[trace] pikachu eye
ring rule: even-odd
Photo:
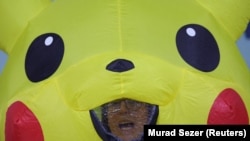
[[[210,72],[217,68],[218,65],[220,60],[220,54],[218,46],[216,41],[212,34],[204,27],[200,25],[194,24],[191,24],[181,27],[177,33],[176,38],[176,43],[178,51],[183,60],[190,65],[195,68],[201,71],[206,72]]]
[[[64,52],[64,43],[62,38],[58,35],[54,33],[47,33],[41,35],[34,39],[32,43],[30,45],[27,52],[25,62],[25,68],[26,74],[30,81],[34,82],[38,82],[44,80],[49,77],[57,70],[60,65],[63,58]]]

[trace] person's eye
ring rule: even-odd
[[[108,104],[108,107],[119,107],[120,103],[120,101],[114,101],[116,102],[112,102]]]
[[[138,102],[131,100],[127,100],[126,102],[129,107],[137,107],[142,103]]]

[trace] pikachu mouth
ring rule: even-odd
[[[109,127],[107,127],[107,123],[103,123],[105,122],[100,119],[100,118],[95,111],[96,110],[89,110],[90,114],[91,120],[96,131],[99,136],[105,141],[110,141],[110,140],[114,141],[118,141],[121,139],[119,139],[114,135],[111,133]],[[117,125],[119,129],[125,133],[127,133],[131,131],[136,128],[136,124],[133,121],[129,120],[121,120]],[[148,125],[152,125],[156,124],[157,119],[159,114],[159,107],[156,105],[152,105],[150,111],[151,114],[149,115],[148,120]],[[140,139],[143,140],[143,137]]]

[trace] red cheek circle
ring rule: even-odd
[[[5,141],[44,141],[44,139],[41,127],[39,122],[36,117],[32,112],[26,105],[19,101],[13,103],[8,109],[6,116],[5,131]]]
[[[210,110],[207,123],[210,124],[249,124],[249,119],[247,111],[244,103],[240,96],[237,92],[230,88],[223,90],[218,96],[214,102]]]

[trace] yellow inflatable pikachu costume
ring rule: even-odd
[[[115,100],[126,98],[154,105],[152,111],[151,124],[249,124],[250,114],[250,73],[236,45],[236,41],[245,29],[250,18],[250,0],[73,0],[22,0],[18,1],[0,0],[0,49],[8,53],[8,59],[0,79],[0,141],[83,141],[120,140],[99,123],[97,107]]]

